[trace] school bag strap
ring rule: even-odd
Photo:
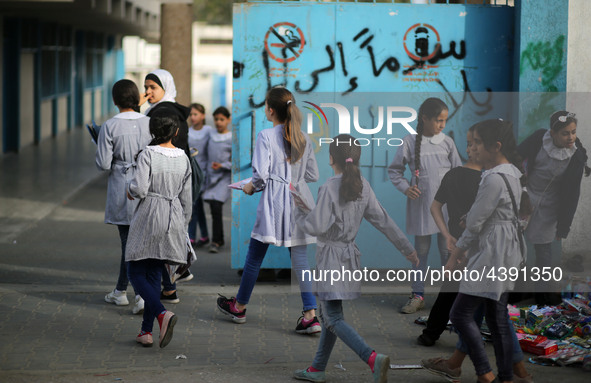
[[[509,193],[512,204],[513,209],[515,216],[514,222],[517,230],[517,234],[520,246],[521,256],[522,254],[521,266],[519,267],[524,267],[526,262],[526,255],[525,248],[524,233],[525,229],[521,224],[519,220],[519,212],[514,194],[513,193],[510,185],[504,173],[497,173],[502,177],[505,184]]]

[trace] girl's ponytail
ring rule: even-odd
[[[267,106],[275,111],[278,121],[283,122],[283,134],[284,148],[287,161],[293,164],[301,159],[305,150],[307,142],[304,135],[301,130],[301,126],[302,118],[301,113],[295,103],[295,99],[290,91],[282,87],[276,87],[269,90],[266,97],[266,102]]]
[[[342,177],[339,192],[340,202],[344,203],[356,200],[360,198],[363,190],[363,184],[359,167],[359,163],[361,152],[361,148],[354,144],[355,138],[346,134],[342,134],[335,137],[329,147],[329,152],[333,161],[342,172]]]

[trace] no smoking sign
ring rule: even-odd
[[[304,48],[305,40],[303,33],[300,28],[294,24],[287,22],[279,22],[270,27],[265,36],[264,41],[265,49],[270,57],[274,60],[281,63],[287,63],[293,61],[300,56]]]

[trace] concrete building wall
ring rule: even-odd
[[[93,117],[92,114],[92,91],[85,91],[83,97],[83,123],[87,123],[90,122]]]
[[[99,123],[100,119],[102,116],[102,90],[98,89],[94,91],[94,114],[92,118],[95,122]],[[89,122],[91,121],[86,121]]]
[[[58,134],[64,132],[68,130],[68,102],[67,97],[61,97],[57,99],[58,127]]]
[[[45,100],[41,102],[41,109],[40,114],[41,112],[40,140],[52,137],[52,132],[53,110],[53,100]]]
[[[20,90],[19,94],[20,100],[20,123],[20,132],[19,149],[34,143],[35,138],[34,133],[34,115],[36,112],[34,108],[34,53],[23,53],[21,56],[20,79]]]
[[[4,85],[3,82],[3,75],[4,71],[3,64],[3,60],[0,60],[0,116],[3,116],[3,92],[2,90]],[[4,137],[4,133],[3,118],[0,117],[0,157],[3,153],[4,141],[3,143]],[[0,31],[4,30],[3,18],[0,17]],[[0,39],[0,52],[3,52],[4,48],[3,43],[3,39]]]
[[[587,0],[570,0],[569,3],[567,85],[567,110],[576,113],[579,123],[577,134],[585,146],[589,156],[591,145],[591,129],[586,128],[591,120],[591,108],[589,108],[589,98],[591,90],[591,74],[586,66],[581,64],[591,63],[591,52],[583,47],[588,46],[588,37],[591,30],[589,23],[591,19],[591,2]],[[579,203],[571,229],[570,235],[563,243],[563,249],[566,254],[589,253],[588,227],[591,227],[591,178],[584,177],[582,181]]]

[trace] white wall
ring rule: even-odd
[[[100,124],[100,120],[102,116],[102,92],[100,89],[96,89],[94,93],[94,113],[93,120],[98,124]]]
[[[34,143],[34,117],[35,111],[33,107],[34,103],[34,53],[21,53],[20,74],[20,112],[20,145],[19,149]]]
[[[52,132],[53,110],[53,100],[45,100],[41,102],[41,136],[40,138],[41,140],[52,137]]]
[[[91,105],[92,97],[92,91],[84,91],[83,98],[83,124],[88,124],[94,118],[91,114],[92,110],[92,103]]]
[[[567,66],[567,110],[576,113],[579,122],[577,132],[578,136],[587,150],[588,155],[591,155],[591,130],[588,125],[591,120],[591,110],[589,103],[591,93],[591,73],[586,66],[591,60],[591,52],[585,48],[588,44],[588,36],[591,31],[589,24],[591,17],[591,1],[585,0],[569,0],[569,9],[568,49]],[[578,207],[569,236],[563,243],[563,251],[567,254],[572,254],[589,251],[589,234],[588,229],[591,225],[591,178],[584,177],[582,181],[581,194]]]
[[[57,103],[58,103],[57,107],[58,119],[58,134],[67,131],[68,125],[67,127],[68,115],[68,99],[67,95],[62,97],[58,98]]]

